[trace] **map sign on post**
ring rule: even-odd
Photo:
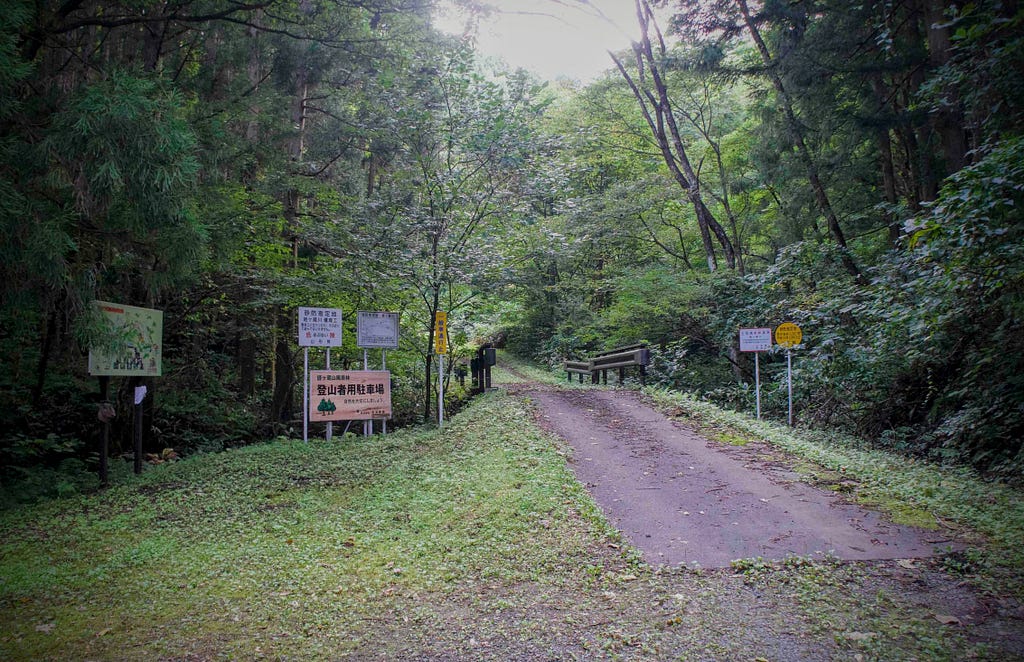
[[[439,355],[444,355],[448,353],[447,320],[447,313],[443,311],[437,311],[435,315],[435,324],[434,328],[435,344],[435,353]]]
[[[339,309],[300,307],[298,311],[298,343],[300,347],[340,347],[342,343],[342,311]]]
[[[741,328],[739,331],[739,348],[741,352],[757,352],[770,351],[772,344],[772,333],[770,328]]]
[[[799,326],[790,322],[785,322],[777,327],[775,331],[775,342],[779,345],[785,348],[792,348],[798,345],[802,342],[802,332]]]
[[[118,343],[113,348],[90,347],[88,363],[89,374],[96,376],[162,376],[162,337],[163,311],[94,300],[95,305],[106,318]]]
[[[351,420],[369,420],[377,418],[390,418],[392,414],[390,383],[390,371],[310,371],[309,407],[309,421],[316,422]]]
[[[399,322],[400,314],[392,312],[377,312],[357,311],[357,347],[364,348],[397,349],[399,345]]]

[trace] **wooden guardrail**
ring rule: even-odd
[[[650,362],[650,352],[646,345],[639,344],[617,348],[599,353],[584,361],[564,361],[564,368],[567,373],[567,378],[571,383],[573,374],[578,375],[579,382],[583,384],[583,375],[589,374],[593,384],[602,383],[607,384],[607,376],[608,370],[618,369],[618,384],[624,383],[625,371],[627,367],[638,366],[641,384],[645,382],[646,367]]]

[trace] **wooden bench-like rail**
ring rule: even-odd
[[[602,383],[607,384],[607,371],[611,369],[619,369],[618,381],[619,385],[625,380],[625,368],[632,366],[639,366],[641,384],[645,383],[646,367],[650,362],[650,350],[644,345],[633,345],[614,349],[600,353],[585,361],[565,361],[564,368],[567,373],[567,378],[571,383],[573,374],[578,375],[579,382],[583,384],[583,374],[590,374],[592,383]]]

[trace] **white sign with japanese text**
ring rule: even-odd
[[[757,352],[770,351],[772,347],[772,333],[770,328],[740,328],[739,333],[740,352]]]
[[[399,345],[399,322],[400,314],[392,312],[378,312],[358,311],[357,316],[357,347],[364,348],[398,349]]]
[[[342,311],[338,309],[305,307],[299,307],[298,312],[298,345],[304,347],[340,347],[342,343]]]

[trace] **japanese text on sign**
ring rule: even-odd
[[[434,329],[435,345],[435,353],[439,355],[443,355],[448,353],[447,318],[447,313],[442,311],[437,311],[435,315],[435,325]]]
[[[314,422],[349,420],[366,420],[378,418],[390,418],[392,413],[389,371],[310,371],[309,421]]]
[[[357,347],[364,348],[398,349],[399,344],[399,313],[387,312],[376,312],[358,311],[357,316]]]
[[[799,326],[793,323],[787,322],[778,326],[775,331],[775,340],[778,345],[787,348],[791,348],[799,345],[802,341],[802,332]]]
[[[298,329],[298,345],[306,347],[340,347],[342,343],[342,311],[337,309],[301,307],[297,310],[299,314]]]
[[[772,344],[772,333],[770,328],[741,328],[739,331],[740,352],[757,352],[770,351]]]

